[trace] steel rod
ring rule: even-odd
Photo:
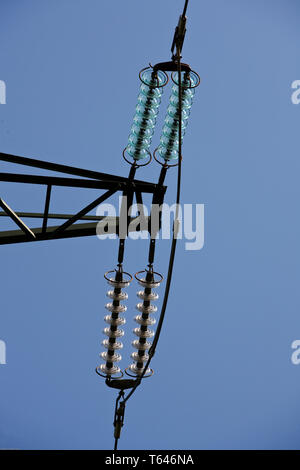
[[[75,187],[97,189],[106,189],[125,190],[129,185],[133,190],[136,188],[143,192],[150,193],[154,193],[156,190],[156,184],[149,183],[141,181],[131,181],[127,180],[119,182],[111,180],[104,180],[106,181],[72,178],[48,176],[32,175],[12,173],[0,172],[0,181],[20,183],[31,184],[40,184],[60,186],[71,187]]]
[[[44,218],[44,213],[26,212],[15,211],[15,214],[20,217],[25,218]],[[68,214],[52,213],[48,213],[48,219],[68,219],[74,215],[75,214]],[[102,220],[103,216],[84,215],[86,216],[79,217],[81,218],[77,220],[86,220],[95,221]],[[7,216],[9,215],[4,212],[0,212],[0,217],[3,216]]]
[[[98,227],[101,220],[97,222],[78,224],[72,225],[62,232],[56,232],[56,229],[60,226],[48,226],[45,233],[42,233],[42,227],[34,228],[29,229],[35,234],[35,238],[28,238],[26,234],[21,230],[13,230],[0,232],[0,245],[13,244],[17,243],[52,240],[83,237],[88,236],[95,236],[97,227]],[[102,216],[103,222],[102,228],[108,226],[105,233],[110,234],[118,234],[119,230],[119,217],[106,217]],[[139,231],[138,227],[133,230],[133,229],[129,227],[129,231]],[[133,221],[137,218],[132,218],[131,221]]]
[[[54,163],[31,158],[12,155],[0,152],[0,160],[12,163],[24,165],[63,173],[84,177],[100,180],[105,180],[117,182],[127,182],[127,178],[95,171],[91,170],[88,170],[71,166]],[[134,183],[144,183],[142,184],[153,186],[152,183],[135,180]]]
[[[46,230],[48,217],[48,215],[50,202],[51,190],[52,186],[48,184],[47,189],[45,203],[44,214],[43,221],[42,230],[43,234]]]
[[[80,217],[84,215],[93,209],[116,192],[116,190],[109,190],[99,197],[94,201],[77,213],[70,218],[64,223],[55,230],[55,233],[58,233],[64,231],[64,230],[75,222],[80,219]]]
[[[0,205],[2,208],[6,213],[20,228],[29,238],[31,238],[35,239],[35,235],[27,226],[17,215],[0,197]]]

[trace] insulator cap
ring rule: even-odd
[[[133,352],[131,355],[131,356],[135,361],[140,362],[146,362],[149,358],[148,354],[145,354],[142,356],[139,355],[138,352]]]
[[[121,317],[119,317],[115,319],[110,315],[106,315],[104,318],[105,322],[112,325],[117,326],[124,325],[126,322],[125,318]]]
[[[109,355],[108,352],[101,352],[100,355],[105,361],[115,362],[119,362],[122,358],[123,357],[119,354]]]
[[[141,286],[151,288],[155,288],[160,286],[160,282],[159,281],[155,282],[147,282],[145,278],[143,279],[141,279],[138,281]]]
[[[129,370],[135,374],[137,375],[141,375],[143,371],[143,368],[138,368],[136,364],[134,363],[129,366]],[[152,372],[150,368],[148,368],[145,373],[146,374],[150,374]]]
[[[115,338],[124,336],[124,331],[120,329],[115,330],[117,331],[112,331],[109,327],[105,327],[103,331],[104,334],[111,338]]]
[[[122,312],[122,313],[126,312],[127,308],[125,305],[120,305],[116,306],[112,304],[114,303],[107,303],[105,306],[105,308],[111,312],[118,313]]]
[[[122,282],[121,280],[117,281],[115,278],[109,277],[107,276],[111,273],[116,273],[116,270],[109,270],[111,271],[107,271],[104,275],[104,277],[110,285],[111,285],[115,288],[124,288],[129,286],[132,280],[132,276],[128,273],[124,271],[122,273]],[[127,281],[125,278],[123,277],[127,277]]]
[[[115,350],[122,349],[123,347],[123,346],[122,342],[117,341],[113,343],[110,343],[109,340],[105,339],[102,341],[102,345],[106,348],[108,349]]]
[[[153,78],[153,72],[152,67],[146,67],[140,71],[139,76],[142,83],[151,87],[158,88],[160,88],[166,85],[168,81],[168,76],[165,72],[161,71],[156,72],[156,76],[157,77]]]
[[[139,340],[133,340],[132,342],[132,346],[137,349],[140,350],[146,350],[150,348],[152,343],[146,341],[145,343],[140,343]]]
[[[158,299],[159,297],[157,293],[151,292],[150,294],[146,294],[144,290],[141,290],[137,292],[137,295],[140,299],[148,301],[153,301]]]
[[[197,87],[200,83],[200,78],[198,74],[194,71],[190,71],[187,77],[185,72],[182,72],[181,80],[182,88],[185,89],[192,89]],[[177,85],[179,85],[179,79],[178,72],[173,72],[171,75],[172,81]]]
[[[118,293],[118,294],[113,291],[115,290],[111,290],[106,293],[107,297],[111,298],[111,299],[119,301],[126,300],[128,299],[128,294],[124,292],[122,292]]]
[[[106,364],[102,364],[99,366],[102,373],[109,375],[112,375],[120,372],[120,368],[117,366],[112,366],[111,368],[107,368]]]
[[[158,278],[152,280],[152,283],[151,281],[147,281],[146,278],[140,278],[139,275],[143,273],[148,273],[147,269],[146,271],[144,270],[145,271],[140,271],[135,274],[135,277],[139,284],[145,288],[154,288],[159,287],[161,283],[163,280],[163,276],[159,273],[156,272],[152,272],[153,276],[155,276]]]
[[[138,324],[145,326],[151,326],[155,324],[156,323],[156,319],[151,317],[149,317],[146,319],[145,319],[140,315],[136,315],[134,319]]]
[[[133,331],[134,334],[141,338],[149,338],[154,336],[154,332],[153,330],[149,330],[143,331],[139,328],[134,328]]]
[[[146,314],[155,313],[157,310],[157,306],[154,305],[144,306],[143,303],[139,303],[136,305],[136,309],[142,313],[148,313]]]
[[[115,279],[111,278],[109,280],[108,278],[108,283],[113,286],[117,288],[124,288],[129,286],[130,285],[130,281],[118,281],[120,282],[113,280]]]

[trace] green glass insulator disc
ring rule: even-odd
[[[134,117],[133,122],[137,127],[144,129],[154,129],[156,123],[156,119],[154,118],[145,118],[142,116],[138,114],[137,113]]]
[[[130,146],[134,146],[138,149],[147,149],[149,148],[151,143],[151,139],[144,138],[135,134],[131,133],[128,140]]]
[[[146,138],[151,138],[154,132],[154,129],[152,128],[142,128],[139,126],[135,124],[133,124],[131,128],[131,132],[136,135],[138,136],[142,136]]]
[[[141,160],[147,158],[149,155],[146,149],[137,149],[133,146],[131,146],[129,145],[126,150],[129,155],[136,160]]]

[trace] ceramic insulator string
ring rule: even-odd
[[[139,338],[131,343],[137,350],[130,355],[135,362],[128,367],[129,371],[137,376],[142,375],[144,364],[149,358],[147,351],[151,346],[151,343],[147,340],[154,336],[154,331],[148,327],[153,326],[156,322],[155,318],[149,316],[157,311],[157,307],[150,302],[154,301],[158,299],[158,295],[151,290],[159,286],[161,281],[154,281],[154,272],[150,271],[146,271],[146,277],[142,279],[137,278],[139,282],[144,288],[144,290],[140,290],[137,294],[137,296],[144,301],[139,303],[135,306],[140,313],[134,319],[139,326],[140,327],[134,328],[133,333]],[[144,374],[150,374],[151,370],[150,367]]]
[[[108,339],[103,340],[102,344],[108,350],[101,353],[100,355],[105,361],[105,363],[100,365],[99,368],[101,372],[110,376],[120,372],[120,368],[114,364],[122,359],[121,355],[116,351],[123,348],[123,343],[117,339],[124,335],[124,330],[117,328],[121,325],[124,325],[126,321],[124,317],[120,316],[121,313],[125,313],[127,309],[126,305],[121,304],[121,301],[127,300],[128,296],[122,289],[129,286],[132,279],[132,277],[126,273],[129,277],[128,281],[124,279],[124,274],[121,268],[116,271],[115,278],[108,278],[106,272],[105,277],[110,285],[114,287],[114,289],[107,292],[107,296],[113,301],[106,304],[105,307],[111,314],[104,317],[105,322],[110,325],[110,326],[103,329],[104,334],[108,336]]]

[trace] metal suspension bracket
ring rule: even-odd
[[[135,169],[132,167],[128,178],[70,166],[30,158],[7,154],[0,152],[0,160],[13,164],[62,173],[65,176],[38,175],[0,172],[0,181],[35,185],[46,188],[46,194],[43,212],[39,213],[27,211],[17,211],[11,208],[6,201],[0,199],[0,217],[8,217],[14,221],[20,230],[0,231],[0,245],[25,242],[40,241],[95,235],[98,223],[105,217],[86,215],[98,205],[106,200],[118,191],[127,192],[131,194],[139,194],[141,199],[143,193],[154,194],[157,190],[157,185],[144,181],[134,179]],[[77,213],[70,214],[50,213],[51,198],[54,187],[75,188],[83,188],[106,191],[104,193]],[[120,225],[119,217],[111,218],[111,228],[107,225],[111,233],[119,233]],[[40,226],[35,228],[29,228],[22,218],[32,218],[41,220]],[[66,219],[62,225],[48,225],[49,219]],[[84,224],[76,223],[84,220],[92,221]],[[127,217],[127,226],[131,219]],[[65,177],[69,174],[73,177]],[[119,257],[122,258],[122,252]]]
[[[118,389],[124,391],[122,390],[133,388],[136,383],[136,380],[130,379],[111,379],[111,377],[108,377],[105,382],[108,387]]]
[[[177,27],[176,27],[172,44],[171,49],[172,55],[172,59],[174,60],[176,59],[176,55],[174,53],[176,47],[176,49],[177,53],[181,54],[182,49],[186,31],[186,21],[187,19],[185,15],[180,15]]]
[[[178,68],[177,61],[177,57],[175,56],[172,61],[162,62],[159,63],[153,66],[153,70],[157,72],[159,70],[166,72],[168,71],[171,72],[177,72]],[[191,72],[191,68],[189,64],[181,63],[181,70],[184,72]]]
[[[117,398],[116,402],[114,418],[114,422],[113,423],[114,427],[115,447],[115,451],[117,448],[117,442],[120,437],[122,428],[124,423],[125,405],[126,402],[124,400],[119,403],[121,397],[124,397],[124,393],[121,389]]]

